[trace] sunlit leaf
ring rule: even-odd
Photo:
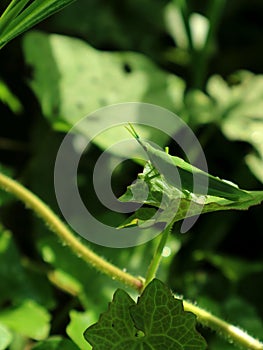
[[[12,334],[4,325],[0,324],[0,350],[3,350],[7,348],[11,342],[12,340]]]
[[[32,301],[29,300],[18,306],[5,309],[0,312],[0,322],[12,330],[17,332],[22,335],[38,340],[45,339],[49,333],[50,325],[50,316],[48,312],[41,306]]]
[[[256,75],[246,71],[239,71],[231,77],[234,84],[230,85],[219,76],[214,76],[210,78],[207,86],[207,90],[214,102],[214,115],[227,138],[234,141],[242,141],[250,143],[254,147],[255,151],[246,157],[247,164],[250,166],[252,172],[256,175],[259,180],[263,182],[262,163],[263,165],[263,75]]]
[[[179,77],[165,72],[160,69],[144,55],[133,52],[109,52],[96,50],[83,41],[78,39],[59,35],[50,35],[38,32],[32,32],[25,35],[23,44],[26,62],[33,68],[33,76],[30,85],[38,99],[44,115],[53,127],[60,130],[67,131],[79,120],[100,108],[114,104],[123,103],[128,101],[153,103],[178,113],[182,106],[185,84]],[[106,148],[110,145],[116,143],[116,134],[118,134],[118,139],[127,138],[127,131],[121,126],[117,132],[109,130],[95,141],[100,147]],[[89,137],[89,128],[84,128],[78,131]],[[117,114],[113,122],[117,122]],[[177,126],[170,126],[171,130]],[[45,61],[41,60],[44,55]],[[150,136],[152,140],[152,130]]]
[[[86,329],[88,324],[92,324],[97,321],[96,320],[94,316],[94,313],[90,312],[80,312],[73,310],[70,313],[70,319],[71,319],[69,324],[67,327],[66,331],[69,337],[78,345],[81,350],[89,350],[91,349],[91,345],[86,342],[84,338],[83,334]]]

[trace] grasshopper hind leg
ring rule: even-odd
[[[145,175],[145,179],[150,180],[156,177],[160,176],[160,174],[156,169],[151,163],[151,162],[148,161],[149,167],[151,168]],[[154,173],[151,175],[149,174]]]

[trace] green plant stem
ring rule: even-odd
[[[49,207],[30,191],[12,179],[5,175],[0,173],[0,187],[4,190],[11,193],[21,200],[25,205],[33,210],[38,216],[42,218],[52,231],[58,235],[75,253],[92,266],[105,274],[130,286],[140,292],[143,287],[143,282],[139,279],[125,272],[101,258],[80,242],[59,218],[53,213]],[[198,322],[216,331],[220,335],[222,335],[230,341],[240,347],[255,350],[263,350],[263,343],[252,337],[240,329],[224,321],[201,308],[187,301],[183,300],[184,309],[194,313],[197,317]],[[171,225],[164,230],[162,234],[154,256],[148,270],[146,278],[145,286],[154,278],[162,257],[162,252],[171,229]]]
[[[193,313],[197,316],[197,320],[199,323],[212,329],[232,343],[239,347],[243,349],[258,350],[263,350],[263,343],[247,334],[246,332],[235,326],[230,324],[223,320],[213,315],[207,311],[195,305],[188,301],[183,300],[184,310],[189,311]]]
[[[161,234],[160,240],[151,262],[148,269],[146,276],[145,282],[144,285],[144,289],[155,277],[161,261],[162,257],[162,253],[168,237],[172,227],[172,224],[169,224]]]
[[[208,9],[207,13],[207,17],[209,20],[209,24],[210,24],[205,43],[202,49],[193,51],[192,62],[192,66],[193,88],[203,89],[208,67],[209,60],[211,56],[212,52],[212,46],[215,41],[216,34],[225,4],[226,0],[210,0]]]
[[[50,229],[60,237],[62,241],[68,245],[74,252],[93,267],[105,274],[130,286],[139,291],[143,288],[143,282],[139,279],[127,273],[100,257],[78,240],[65,224],[58,218],[50,208],[35,195],[16,181],[1,173],[0,174],[0,188],[12,194],[22,201],[25,205],[34,211],[47,225]]]
[[[189,20],[189,12],[187,6],[187,4],[185,0],[176,0],[178,1],[174,1],[176,6],[178,6],[180,10],[184,25],[186,34],[188,39],[188,46],[190,53],[193,51],[193,43],[191,30]]]

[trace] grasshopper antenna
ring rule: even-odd
[[[140,137],[139,136],[135,130],[135,129],[131,123],[129,121],[128,126],[125,126],[125,127],[128,131],[135,139],[139,141]]]
[[[126,125],[125,127],[128,131],[136,140],[143,148],[144,149],[147,151],[145,145],[141,140],[140,137],[136,131],[133,125],[129,122],[127,127]]]

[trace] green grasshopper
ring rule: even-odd
[[[248,193],[231,184],[211,175],[200,169],[190,164],[178,157],[169,155],[167,152],[160,150],[154,147],[147,142],[141,139],[133,127],[129,122],[129,126],[126,128],[130,133],[138,142],[146,152],[152,165],[156,168],[159,173],[163,175],[166,181],[171,185],[178,188],[182,188],[182,191],[186,190],[193,193],[193,178],[198,192],[194,194],[215,196],[228,199],[233,201],[238,200],[242,197],[246,196],[251,197]]]

